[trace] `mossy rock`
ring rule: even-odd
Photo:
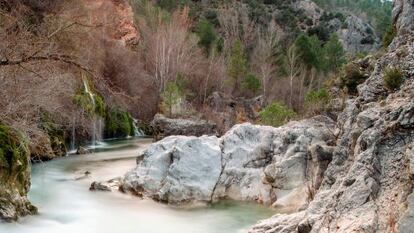
[[[50,141],[50,145],[53,151],[54,156],[63,156],[65,155],[67,151],[66,142],[66,132],[64,128],[60,125],[55,122],[50,114],[46,112],[43,112],[41,116],[41,121],[39,127],[41,129],[49,136]]]
[[[129,113],[119,110],[115,109],[111,109],[106,112],[105,123],[105,128],[104,132],[106,138],[121,138],[131,136],[135,135],[134,134],[134,130],[133,119]]]
[[[30,154],[27,143],[22,136],[4,124],[0,123],[0,177],[1,183],[6,186],[15,186],[18,190],[21,195],[25,195],[28,190],[29,168],[29,158]]]

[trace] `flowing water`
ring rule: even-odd
[[[0,223],[0,233],[236,233],[243,232],[259,220],[270,217],[275,211],[259,205],[244,203],[224,202],[209,207],[191,208],[176,208],[149,200],[142,200],[136,197],[119,193],[92,192],[88,190],[90,183],[96,180],[106,180],[122,175],[127,171],[135,166],[135,158],[139,150],[143,150],[150,142],[150,139],[136,139],[106,142],[105,146],[98,148],[94,154],[77,156],[71,156],[32,166],[32,186],[29,197],[33,204],[39,208],[39,215],[22,218],[18,223]],[[84,175],[87,171],[91,175]]]

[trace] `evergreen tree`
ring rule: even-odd
[[[323,64],[321,61],[322,54],[321,45],[320,41],[319,41],[318,37],[314,36],[310,37],[304,34],[300,34],[302,35],[299,35],[295,42],[295,45],[303,62],[307,67],[308,69],[313,68],[317,68],[315,69],[320,70],[323,68]]]
[[[231,50],[230,57],[228,63],[228,74],[231,79],[231,81],[234,85],[233,93],[234,93],[239,90],[240,84],[247,72],[247,61],[245,53],[243,43],[239,40],[237,40],[234,44]]]
[[[214,30],[214,28],[212,24],[207,20],[205,19],[202,19],[199,23],[196,32],[200,39],[199,44],[204,48],[207,53],[209,53],[210,49],[217,39],[217,36]]]
[[[344,49],[337,35],[336,34],[332,34],[328,42],[324,45],[323,50],[325,56],[327,68],[328,71],[334,71],[334,72],[338,71],[341,66],[346,62]]]

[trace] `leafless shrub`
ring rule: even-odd
[[[313,180],[309,182],[308,181],[306,188],[307,202],[309,203],[313,201],[316,195],[316,190]]]

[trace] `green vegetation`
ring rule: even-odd
[[[76,93],[73,99],[74,104],[75,104],[85,110],[85,112],[91,116],[95,116],[95,115],[99,116],[104,117],[105,115],[106,108],[104,100],[102,96],[98,94],[94,94],[94,98],[95,106],[89,94],[85,92],[84,88],[80,88]]]
[[[357,65],[353,64],[354,63],[350,63],[344,68],[344,73],[341,78],[341,86],[346,89],[347,93],[351,95],[356,95],[357,93],[357,86],[365,81],[367,77],[364,74]]]
[[[265,108],[259,113],[260,117],[262,123],[272,126],[277,127],[282,125],[291,119],[296,116],[296,115],[295,111],[294,111],[282,103],[276,102],[274,102]]]
[[[67,150],[65,142],[66,137],[65,132],[61,125],[56,124],[50,114],[46,112],[42,112],[41,116],[41,120],[39,128],[43,130],[43,131],[47,133],[50,139],[52,149],[54,154],[58,156],[63,156],[65,155]]]
[[[185,97],[184,92],[184,87],[182,83],[180,82],[181,78],[177,78],[177,80],[168,82],[164,91],[161,95],[162,97],[162,104],[165,109],[168,109],[169,114],[171,117],[173,113],[172,110],[173,106],[180,103],[181,100]]]
[[[129,113],[116,109],[110,109],[106,112],[105,121],[105,125],[104,134],[106,138],[121,138],[134,135],[134,132],[133,119]]]
[[[132,116],[127,112],[114,107],[111,108],[107,106],[102,96],[94,90],[93,85],[89,85],[93,91],[95,106],[94,106],[90,95],[82,88],[79,89],[73,98],[74,103],[83,109],[89,117],[98,117],[103,118],[105,122],[104,135],[107,138],[118,138],[130,136],[134,136],[133,120]],[[55,143],[58,149],[61,145],[63,136],[61,136],[64,132],[59,131],[54,124],[48,117],[46,120],[43,120],[44,124],[42,127],[49,135],[52,141],[52,148]]]
[[[384,35],[386,31],[391,23],[392,1],[368,0],[312,0],[316,3],[323,8],[329,10],[333,10],[342,8],[351,12],[358,15],[366,15],[372,21],[376,31],[380,35]]]
[[[243,81],[242,85],[245,90],[250,91],[254,94],[256,94],[260,91],[261,87],[261,82],[259,78],[252,74],[248,74]]]
[[[216,41],[217,40],[217,36],[214,30],[214,28],[212,24],[207,20],[206,19],[202,19],[198,24],[196,31],[197,36],[198,34],[199,40],[199,45],[201,45],[205,50],[207,54],[208,54],[210,50]]]
[[[317,36],[310,36],[310,37],[304,34],[300,34],[302,35],[299,35],[295,42],[295,45],[298,51],[303,63],[308,67],[306,68],[316,68],[317,70],[321,70],[323,65],[321,53],[322,53],[321,44]]]
[[[383,47],[387,47],[391,44],[397,33],[397,31],[394,25],[390,25],[390,26],[386,32],[383,38]]]
[[[330,96],[328,92],[325,88],[321,88],[323,89],[310,91],[307,95],[305,99],[306,102],[312,104],[317,104],[321,103],[322,104],[326,104],[329,102],[330,98]]]
[[[329,103],[331,99],[329,92],[324,88],[322,88],[318,90],[313,90],[308,93],[305,99],[306,108],[308,113],[313,114],[320,114],[325,110]]]
[[[385,70],[384,79],[383,77],[385,87],[390,90],[392,91],[397,89],[401,86],[404,81],[404,76],[401,70],[397,68],[390,68]]]
[[[237,40],[233,45],[232,50],[231,48],[230,56],[227,67],[228,71],[228,74],[231,79],[230,81],[234,86],[234,90],[238,90],[239,88],[240,83],[244,78],[247,72],[247,60],[243,45],[241,41]]]
[[[0,180],[3,186],[7,184],[2,182],[14,183],[17,187],[19,191],[22,195],[25,195],[27,178],[29,174],[27,174],[27,168],[29,165],[29,161],[30,153],[26,142],[23,137],[13,130],[8,126],[0,122]]]
[[[325,55],[326,65],[326,70],[337,72],[342,66],[342,65],[346,63],[345,52],[341,43],[339,40],[338,36],[336,34],[332,34],[328,42],[324,45],[323,50]]]
[[[332,34],[327,42],[323,46],[321,41],[315,36],[309,36],[302,34],[298,36],[295,42],[295,45],[302,61],[308,69],[313,68],[319,71],[330,71],[337,72],[342,66],[346,62],[345,53],[343,47],[336,34]]]

